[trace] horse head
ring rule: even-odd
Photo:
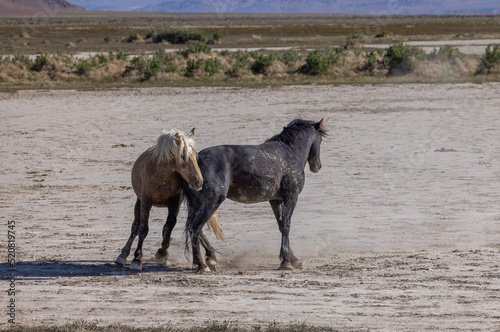
[[[174,167],[175,171],[179,173],[193,190],[200,191],[203,185],[203,178],[197,162],[197,152],[194,147],[193,137],[195,128],[193,128],[187,137],[178,133],[175,134],[174,139],[175,143],[179,149],[179,158],[175,158],[176,161]]]
[[[311,146],[307,160],[309,164],[310,170],[315,173],[319,171],[322,166],[320,158],[320,145],[322,141],[322,137],[326,135],[326,132],[323,127],[323,118],[321,121],[313,125],[315,131],[312,145]]]

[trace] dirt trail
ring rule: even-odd
[[[119,323],[134,326],[188,326],[212,319],[238,321],[241,326],[266,325],[273,321],[328,325],[337,329],[406,330],[500,330],[500,112],[500,83],[447,85],[306,86],[260,89],[204,88],[162,88],[89,92],[63,91],[22,91],[12,94],[0,94],[1,141],[0,207],[4,238],[0,243],[0,251],[7,253],[7,220],[16,220],[17,271],[16,322],[25,325],[58,325],[83,319],[105,325]],[[146,262],[143,272],[135,272],[111,264],[128,238],[135,198],[129,182],[132,162],[165,129],[176,128],[187,131],[196,126],[196,145],[199,149],[218,144],[257,144],[279,132],[283,126],[296,117],[314,120],[324,118],[330,134],[322,143],[322,169],[316,175],[306,170],[306,184],[292,221],[291,243],[297,256],[304,260],[304,269],[284,273],[277,270],[280,236],[268,203],[246,205],[225,201],[218,214],[229,240],[220,243],[210,233],[210,239],[219,252],[219,269],[215,274],[196,275],[184,255],[183,227],[187,212],[182,208],[170,251],[174,265],[168,269],[156,267],[154,260],[167,210],[154,208],[150,219],[150,232],[144,246]],[[8,289],[5,260],[0,263],[3,288]],[[9,297],[2,291],[1,304],[8,305]],[[6,315],[0,322],[2,328],[8,325]]]

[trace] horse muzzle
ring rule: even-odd
[[[310,165],[310,168],[311,172],[316,173],[321,169],[322,165],[320,164],[316,165]]]
[[[203,179],[195,179],[189,183],[189,187],[194,190],[196,191],[200,191],[203,187]]]

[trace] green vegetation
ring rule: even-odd
[[[486,49],[484,56],[481,58],[480,63],[478,70],[479,73],[498,72],[500,71],[500,44],[493,45],[489,44]]]
[[[266,55],[260,54],[251,66],[251,69],[253,73],[258,74],[265,74],[267,69],[272,65],[275,60],[275,59],[273,54],[269,55]]]
[[[467,61],[467,55],[459,50],[458,48],[453,47],[449,45],[445,45],[437,50],[435,47],[434,49],[429,55],[429,60],[446,61],[450,61],[456,58],[457,58],[464,62]]]
[[[500,79],[500,45],[489,45],[483,56],[467,55],[448,45],[436,49],[427,55],[422,48],[408,45],[409,40],[450,40],[472,38],[500,38],[500,15],[462,16],[371,16],[301,15],[185,14],[83,13],[75,16],[47,18],[0,18],[0,89],[77,87],[90,88],[108,86],[206,85],[325,84],[346,82],[363,83],[385,82],[490,81]],[[243,48],[281,47],[284,51],[242,51]],[[376,49],[382,43],[394,44],[386,49]],[[240,51],[221,50],[221,44],[229,49],[236,48]],[[84,56],[91,52],[98,55]]]
[[[228,48],[291,47],[301,46],[312,50],[327,45],[340,45],[348,36],[359,35],[365,44],[390,43],[395,44],[417,40],[493,39],[500,38],[500,15],[452,15],[438,16],[428,15],[388,16],[369,15],[365,16],[345,15],[311,15],[305,14],[289,15],[233,14],[118,13],[102,12],[83,12],[76,15],[49,17],[0,17],[0,55],[11,55],[21,52],[25,54],[35,54],[39,51],[49,54],[68,51],[68,44],[72,41],[71,51],[76,53],[87,52],[108,52],[111,47],[119,47],[130,53],[137,54],[143,51],[154,52],[161,41],[166,48],[174,48],[177,42],[185,43],[189,40],[198,40],[216,45],[222,44]],[[128,43],[122,41],[135,39],[134,33],[140,38]]]
[[[95,323],[91,323],[82,321],[56,327],[39,326],[33,327],[26,327],[18,326],[8,329],[8,331],[15,332],[105,332],[234,332],[245,331],[282,332],[333,332],[338,330],[333,328],[316,326],[304,323],[281,324],[276,322],[271,323],[266,326],[255,326],[251,328],[247,328],[239,326],[238,322],[230,321],[221,321],[211,320],[204,323],[203,325],[183,328],[176,328],[168,326],[151,328],[139,328],[120,325],[103,326],[99,326]]]
[[[139,38],[139,37],[137,33],[133,33],[129,35],[125,40],[125,42],[130,43],[134,42],[140,39]]]
[[[186,43],[186,49],[179,51],[179,55],[180,54],[186,58],[191,54],[205,53],[207,54],[211,52],[212,48],[203,42],[198,40],[191,40]]]
[[[385,57],[388,63],[389,75],[399,76],[411,73],[414,71],[418,63],[425,60],[427,56],[425,52],[422,48],[417,47],[403,44],[396,45],[392,45],[386,52]]]
[[[338,48],[335,52],[330,48],[321,48],[313,51],[307,55],[306,59],[306,63],[299,68],[299,72],[305,74],[314,75],[318,75],[327,73],[333,66],[335,64],[339,62],[341,57],[339,56],[343,53],[342,48]]]
[[[187,84],[184,78],[194,80],[203,78],[203,84],[227,84],[238,81],[257,82],[272,81],[278,83],[279,79],[284,84],[303,84],[309,82],[339,82],[349,78],[350,81],[371,82],[375,79],[385,82],[396,77],[405,77],[411,81],[468,81],[498,80],[500,69],[500,45],[488,45],[481,60],[471,57],[448,45],[435,49],[428,55],[421,48],[404,44],[393,45],[385,50],[364,51],[358,48],[346,49],[344,45],[336,48],[324,47],[303,53],[292,49],[271,52],[261,51],[239,51],[235,52],[223,51],[214,51],[206,44],[200,41],[188,41],[186,48],[175,52],[168,52],[162,47],[152,54],[144,52],[132,58],[128,52],[117,49],[85,58],[81,58],[62,53],[50,54],[42,52],[34,58],[23,54],[17,54],[11,57],[0,57],[0,88],[5,88],[13,83],[17,86],[34,87],[50,82],[62,86],[68,83],[72,86],[85,85],[90,80],[95,84],[100,82],[109,85],[140,84],[146,82],[157,84],[173,84],[178,81]]]
[[[185,44],[190,41],[198,41],[204,43],[208,40],[207,39],[202,32],[198,30],[176,29],[167,29],[157,33],[153,32],[150,34],[148,34],[152,39],[154,43],[168,42],[172,44]]]

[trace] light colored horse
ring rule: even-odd
[[[181,178],[185,180],[191,190],[197,191],[202,190],[203,180],[197,161],[197,151],[195,150],[193,138],[195,129],[193,128],[188,136],[179,131],[173,130],[164,133],[158,137],[156,145],[148,149],[138,157],[132,169],[132,185],[137,197],[134,212],[134,219],[129,238],[121,253],[115,261],[117,265],[125,266],[133,242],[136,236],[140,236],[130,269],[142,270],[142,245],[149,231],[148,223],[149,215],[151,207],[167,207],[169,212],[166,222],[163,228],[163,238],[162,245],[156,253],[156,261],[163,266],[169,265],[168,254],[171,233],[177,221],[178,212],[183,199]],[[217,220],[216,216],[210,220],[210,225],[218,237],[222,237],[223,233]]]

